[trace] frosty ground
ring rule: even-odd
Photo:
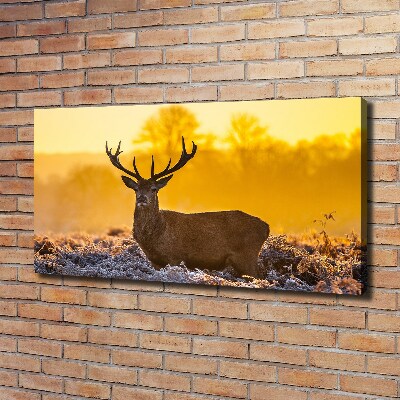
[[[196,269],[191,271],[183,264],[168,266],[159,270],[154,269],[138,245],[132,238],[130,232],[124,229],[112,229],[104,236],[89,235],[80,233],[68,235],[35,236],[35,272],[49,274],[111,278],[195,284],[230,286],[252,288],[267,288],[284,290],[313,291],[342,294],[359,294],[363,291],[366,281],[366,253],[355,234],[345,238],[333,238],[316,233],[298,236],[270,236],[264,244],[260,253],[259,260],[264,279],[235,275],[234,270],[212,271]]]

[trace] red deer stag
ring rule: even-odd
[[[114,155],[106,143],[106,152],[112,164],[117,168],[134,179],[122,175],[123,181],[127,187],[133,189],[136,194],[136,204],[134,216],[133,236],[155,268],[165,267],[167,264],[176,265],[183,261],[188,268],[195,269],[222,270],[228,267],[233,267],[238,274],[260,277],[260,272],[258,266],[258,255],[263,244],[269,234],[269,225],[258,218],[240,211],[227,211],[196,213],[188,214],[167,210],[159,210],[158,191],[167,185],[175,172],[185,166],[187,162],[195,156],[197,147],[194,143],[191,153],[186,152],[184,139],[182,136],[182,153],[178,162],[171,168],[171,158],[165,169],[155,174],[154,159],[152,155],[151,176],[148,180],[140,176],[134,156],[133,163],[133,172],[122,166],[119,159],[121,141]]]

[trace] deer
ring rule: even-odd
[[[197,145],[192,141],[192,150],[189,154],[186,150],[184,137],[182,137],[182,152],[179,160],[171,167],[171,158],[162,172],[155,173],[154,155],[152,157],[150,178],[146,179],[141,176],[136,165],[136,157],[133,158],[133,170],[126,169],[120,162],[119,157],[121,152],[121,140],[114,154],[106,141],[106,153],[114,166],[125,174],[121,176],[122,180],[127,187],[134,190],[136,197],[133,225],[133,237],[152,264],[158,270],[168,265],[179,265],[182,261],[187,268],[214,271],[221,271],[233,268],[236,274],[257,278],[261,278],[262,273],[258,263],[258,258],[262,245],[268,237],[270,232],[269,225],[257,217],[238,210],[194,213],[185,213],[159,209],[158,192],[167,185],[177,171],[181,169],[196,155]]]

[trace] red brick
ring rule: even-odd
[[[161,69],[147,69],[139,70],[138,77],[138,83],[172,83],[189,82],[189,68],[163,68]]]
[[[14,59],[8,58],[3,58],[5,59],[0,59],[0,72],[1,74],[5,73],[14,72],[16,71],[16,62]]]
[[[111,102],[111,90],[107,89],[84,89],[86,90],[81,90],[64,92],[64,104],[67,105],[102,104]]]
[[[65,377],[84,378],[86,377],[86,365],[82,363],[72,362],[62,360],[58,360],[44,359],[42,362],[42,370],[45,374],[50,375],[57,375]]]
[[[38,3],[33,4],[27,4],[7,6],[2,5],[2,11],[1,18],[2,22],[7,21],[11,21],[37,19],[41,19],[43,15],[42,10],[42,4]]]
[[[48,106],[52,106],[61,105],[61,92],[53,91],[48,91],[44,92],[34,92],[18,93],[17,98],[17,103],[19,107],[31,107]]]
[[[163,102],[163,92],[162,88],[156,87],[142,87],[138,87],[126,88],[116,88],[114,92],[115,99],[116,103],[144,103]]]
[[[28,264],[33,262],[33,254],[32,250],[12,249],[2,248],[4,249],[0,249],[0,263],[11,264]],[[1,225],[1,220],[0,218],[0,227]]]
[[[251,319],[267,321],[287,322],[294,323],[303,323],[303,324],[307,322],[307,309],[304,307],[300,308],[300,307],[274,306],[267,304],[255,303],[251,303],[249,307],[249,314]]]
[[[8,371],[0,371],[0,385],[3,386],[7,386],[18,387],[18,374],[14,372]]]
[[[137,4],[137,0],[115,0],[111,2],[107,0],[88,0],[87,5],[89,14],[115,13],[119,12],[123,12],[136,11]]]
[[[26,75],[22,76],[12,75],[4,75],[0,77],[0,91],[24,90],[38,88],[38,77],[34,75]]]
[[[272,18],[276,16],[275,4],[258,4],[250,5],[230,6],[221,8],[221,21],[237,21],[259,19]]]
[[[365,351],[369,351],[379,353],[394,353],[395,349],[395,338],[391,336],[377,335],[366,333],[361,333],[339,332],[339,348],[351,350]]]
[[[328,56],[337,54],[337,44],[335,40],[311,40],[306,41],[302,41],[282,42],[279,45],[279,54],[281,58],[287,58],[310,57]]]
[[[54,357],[61,357],[62,353],[62,345],[58,343],[51,341],[40,339],[22,338],[18,338],[18,352],[21,353],[35,354],[36,355]]]
[[[15,94],[0,94],[0,107],[3,108],[12,108],[16,106],[16,98]]]
[[[310,329],[293,327],[285,326],[277,326],[277,336],[279,342],[284,343],[313,346],[334,347],[336,340],[336,332],[331,330],[326,330]]]
[[[193,377],[193,391],[197,393],[201,393],[214,395],[218,396],[240,398],[245,399],[247,394],[247,385],[244,383],[232,380],[222,379],[215,379],[199,377]]]
[[[43,71],[60,70],[61,68],[61,56],[40,56],[38,57],[31,57],[19,58],[17,61],[17,72],[23,72]]]
[[[111,58],[109,52],[100,52],[98,51],[94,53],[80,54],[69,54],[64,56],[64,69],[76,69],[89,68],[102,67],[109,66],[111,62]],[[82,83],[83,85],[83,78]]]
[[[15,198],[7,197],[0,197],[0,207],[2,210],[3,211],[16,211],[16,200]]]
[[[190,392],[190,377],[186,376],[162,372],[147,370],[141,370],[139,377],[139,384],[143,386],[147,386],[152,387],[163,389],[178,390],[186,392]]]
[[[11,25],[6,25],[0,26],[0,38],[8,38],[15,37],[16,35],[16,27],[17,26],[9,24]]]
[[[174,335],[163,334],[145,333],[140,333],[140,346],[141,348],[157,350],[174,351],[185,353],[190,353],[190,339],[182,336]]]
[[[214,356],[219,356],[231,358],[247,358],[247,346],[245,343],[233,341],[223,340],[209,340],[205,339],[195,338],[193,340],[193,352],[194,354]]]
[[[203,357],[184,356],[176,355],[165,355],[165,369],[178,372],[182,372],[195,373],[209,375],[217,375],[217,361],[215,360]]]
[[[0,351],[12,352],[16,352],[17,350],[17,342],[16,338],[7,337],[3,336],[4,337],[0,337]],[[1,354],[3,353],[0,353],[0,357],[1,359]]]
[[[31,392],[28,392],[10,388],[1,388],[0,386],[0,396],[5,399],[10,400],[40,400],[41,396],[40,394],[36,394]]]
[[[85,39],[83,35],[66,35],[68,36],[53,37],[49,37],[40,39],[40,49],[42,53],[53,53],[68,52],[84,50],[85,46]]]
[[[257,343],[250,343],[250,359],[262,361],[266,361],[287,364],[306,365],[307,361],[306,356],[307,358],[306,350],[301,349],[287,346],[267,344]]]
[[[188,29],[158,29],[156,30],[146,30],[138,32],[138,42],[140,46],[151,46],[174,45],[183,44],[188,43],[189,38]]]
[[[138,335],[134,332],[122,330],[115,330],[99,329],[89,328],[89,334],[88,341],[92,343],[112,345],[122,346],[127,347],[137,347],[138,341]]]
[[[137,371],[133,369],[128,368],[116,367],[104,366],[92,365],[88,365],[88,378],[94,380],[119,383],[133,385],[137,384]]]
[[[65,33],[66,29],[65,30],[66,25],[65,21],[39,21],[41,22],[22,23],[17,25],[17,36],[44,36],[56,34],[60,34]]]
[[[364,393],[368,394],[386,396],[395,397],[397,394],[397,382],[393,380],[378,378],[361,376],[341,375],[340,378],[340,385],[341,389],[348,392],[359,393]]]
[[[66,17],[79,16],[84,16],[86,13],[86,8],[85,4],[86,2],[82,0],[72,1],[57,3],[45,3],[45,17],[48,18]]]
[[[108,49],[130,47],[135,47],[135,40],[136,36],[135,32],[117,32],[119,33],[103,34],[93,34],[88,36],[87,41],[87,47],[89,50]]]
[[[343,55],[354,55],[369,54],[388,53],[396,51],[397,43],[396,39],[393,37],[388,37],[374,37],[348,38],[339,40],[339,53]]]
[[[278,382],[283,384],[299,386],[308,387],[331,389],[337,389],[337,375],[333,373],[318,372],[318,371],[301,370],[289,368],[278,368]]]
[[[68,21],[68,32],[72,33],[83,32],[87,32],[100,31],[107,30],[111,28],[111,17],[101,16],[103,17],[99,17],[80,19],[72,19]]]
[[[281,17],[294,16],[321,15],[332,14],[336,14],[339,10],[339,5],[337,0],[298,0],[279,4],[279,14]]]
[[[81,324],[92,325],[109,326],[111,321],[111,317],[109,313],[102,311],[98,311],[89,309],[73,308],[64,308],[64,321]]]
[[[384,78],[379,79],[360,79],[345,81],[340,81],[338,86],[338,90],[339,96],[391,96],[395,95],[396,91],[396,83],[394,79]]]
[[[33,226],[33,220],[32,216],[20,215],[9,216],[7,215],[0,215],[0,228],[5,229],[31,229]]]
[[[0,367],[5,368],[9,368],[18,370],[27,371],[40,372],[40,360],[36,357],[32,357],[18,354],[6,353],[0,353]]]
[[[342,0],[342,12],[347,13],[371,12],[376,11],[383,11],[398,10],[398,5],[396,0],[384,0],[380,1],[374,0],[367,0],[360,2],[353,0]]]
[[[108,363],[110,358],[110,350],[102,347],[90,345],[76,344],[64,344],[64,358],[71,359],[79,360],[92,361],[102,363]]]
[[[17,242],[16,241],[16,234],[14,233],[1,232],[0,235],[0,246],[10,247],[11,246],[15,246]]]
[[[112,350],[112,358],[113,364],[129,366],[135,367],[150,368],[161,368],[162,364],[162,355],[156,353],[144,352],[142,349],[133,351],[134,350]]]
[[[369,313],[368,318],[368,326],[369,330],[378,331],[396,332],[400,332],[400,316],[389,314],[381,314]]]
[[[96,383],[81,381],[75,381],[77,380],[72,381],[66,380],[65,383],[65,393],[89,398],[104,399],[109,399],[111,391],[110,386],[104,384]]]
[[[41,301],[60,303],[75,304],[82,305],[86,304],[86,291],[78,289],[66,288],[62,288],[42,287],[41,292]]]
[[[85,342],[87,339],[87,329],[85,328],[60,324],[55,325],[45,324],[42,323],[41,326],[40,337],[48,339],[63,340],[81,342]]]
[[[248,35],[249,39],[266,39],[277,38],[292,37],[301,36],[305,35],[305,28],[304,21],[296,19],[290,20],[272,20],[267,22],[259,23],[249,23],[248,31]]]
[[[121,85],[133,83],[135,82],[135,70],[124,70],[118,69],[120,70],[96,71],[88,71],[88,85]]]
[[[374,181],[384,181],[388,182],[392,181],[396,181],[397,177],[397,166],[395,163],[391,164],[385,164],[371,163],[370,170],[372,174],[371,180]],[[374,211],[373,209],[373,214],[376,210],[376,207]]]
[[[211,7],[205,7],[203,8],[178,10],[168,11],[164,12],[164,25],[176,25],[195,24],[216,22],[218,19],[218,9]]]
[[[132,294],[113,293],[93,292],[88,292],[88,305],[95,307],[107,308],[128,309],[137,309],[137,296]]]
[[[365,356],[363,355],[343,353],[327,351],[310,350],[309,354],[310,360],[310,365],[314,367],[321,368],[342,370],[347,371],[356,371],[361,372],[365,370]]]
[[[34,322],[30,322],[17,320],[7,320],[3,319],[5,320],[0,320],[0,333],[8,335],[27,336],[39,336],[39,324]]]
[[[120,312],[114,314],[114,320],[113,325],[117,327],[123,327],[127,328],[136,329],[156,331],[161,331],[163,328],[163,321],[161,316],[153,315],[138,313],[133,314],[131,313],[126,313]]]
[[[237,379],[266,382],[275,382],[276,370],[275,366],[260,364],[261,363],[238,362],[226,361],[220,360],[220,375],[225,377]]]
[[[377,244],[400,245],[400,229],[398,226],[388,227],[377,227],[373,226],[371,230],[371,238],[369,239],[372,243]]]
[[[18,290],[16,285],[0,284],[0,298],[21,299],[26,299],[35,300],[39,298],[39,288],[36,286],[18,284]]]
[[[306,76],[350,76],[361,75],[363,72],[363,60],[349,59],[344,60],[329,60],[307,61],[306,64]]]
[[[262,400],[266,399],[283,400],[288,400],[286,399],[295,400],[307,400],[307,392],[303,391],[290,389],[276,386],[269,386],[271,385],[266,386],[255,384],[250,384],[250,400]]]
[[[386,356],[368,356],[368,372],[370,372],[382,375],[387,375],[400,376],[400,358],[393,358]]]
[[[35,374],[19,374],[19,386],[29,389],[41,390],[54,392],[59,393],[63,393],[63,382],[61,378],[50,377],[48,376],[43,376]]]
[[[161,392],[152,390],[153,391],[138,388],[128,387],[117,386],[113,386],[113,400],[124,400],[128,399],[143,400],[161,400],[163,396]]]
[[[198,335],[215,335],[217,332],[217,321],[210,321],[202,319],[166,317],[165,320],[165,330],[169,332],[182,333]]]
[[[327,97],[332,97],[335,93],[335,86],[334,82],[329,82],[313,81],[315,82],[287,83],[277,83],[277,98],[304,98]]]
[[[113,57],[113,65],[120,66],[133,65],[162,64],[162,50],[158,49],[133,49],[131,50],[125,50],[114,52]]]
[[[18,200],[18,211],[25,212],[32,212],[34,211],[33,206],[33,197],[19,197]]]
[[[334,17],[336,18],[328,18],[318,19],[312,20],[307,22],[307,36],[337,36],[354,35],[358,34],[363,31],[363,17],[352,17],[340,18]]]
[[[170,87],[166,88],[166,92],[165,97],[166,97],[166,101],[171,102],[196,101],[213,100],[217,100],[217,87],[208,85],[207,86],[185,87]]]
[[[140,5],[140,10],[155,9],[171,8],[180,7],[187,7],[191,5],[191,1],[189,0],[141,0]]]
[[[160,11],[156,11],[154,12],[142,13],[122,14],[114,15],[113,20],[115,28],[134,28],[138,27],[140,28],[148,26],[154,26],[163,24],[163,13]]]
[[[191,43],[208,43],[225,42],[242,40],[245,38],[244,25],[242,24],[233,24],[231,25],[226,25],[210,27],[202,28],[193,28],[191,31]]]
[[[0,56],[24,55],[27,54],[37,54],[39,49],[38,45],[38,41],[35,39],[20,39],[18,40],[4,40],[0,42]]]
[[[274,84],[253,85],[255,84],[230,84],[232,85],[221,86],[219,87],[220,95],[220,100],[224,101],[229,100],[248,100],[263,99],[272,98],[274,95]]]
[[[342,327],[357,328],[361,329],[365,328],[365,318],[366,320],[365,312],[361,311],[339,310],[314,308],[310,310],[310,323],[316,325],[335,326]]]
[[[244,80],[244,66],[240,64],[233,64],[229,65],[225,64],[221,65],[210,66],[192,67],[192,81],[195,82],[221,81],[232,80]]]
[[[400,74],[400,58],[384,58],[380,59],[376,59],[370,60],[366,62],[366,75],[374,76],[383,75],[396,75]]]
[[[0,301],[0,315],[5,316],[16,316],[17,314],[16,304],[11,303],[13,302],[5,301]]]

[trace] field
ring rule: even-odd
[[[104,236],[90,235],[80,233],[69,235],[35,236],[35,271],[39,273],[155,281],[195,284],[230,286],[252,288],[262,288],[357,295],[363,293],[366,283],[366,249],[354,233],[345,237],[329,237],[325,230],[309,234],[288,236],[282,235],[270,236],[261,249],[259,260],[264,279],[256,279],[252,277],[238,277],[233,270],[215,271],[199,270],[189,270],[184,264],[169,266],[159,270],[155,270],[133,238],[129,229],[111,229]]]

